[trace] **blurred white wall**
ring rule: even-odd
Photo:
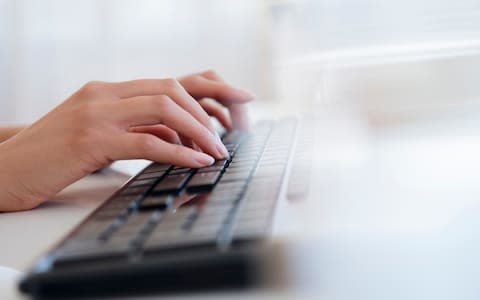
[[[123,80],[140,77],[174,76],[214,67],[231,82],[252,90],[262,99],[273,99],[292,110],[307,110],[311,107],[354,106],[373,119],[394,119],[399,115],[422,115],[454,106],[480,102],[480,84],[477,84],[480,70],[480,1],[476,0],[248,0],[137,0],[0,0],[0,123],[32,121],[60,102],[85,82],[91,80]]]
[[[347,108],[359,111],[371,121],[379,123],[429,117],[466,109],[478,110],[480,102],[480,0],[402,0],[306,0],[290,1],[272,1],[274,70],[276,98],[292,110],[298,108],[298,102],[309,104],[300,106],[309,109],[313,106],[328,109],[335,107]]]
[[[239,1],[205,0],[201,1],[175,0],[152,1],[114,0],[0,0],[0,122],[30,122],[47,111],[89,80],[125,80],[135,78],[155,78],[167,76],[176,76],[209,68],[214,68],[230,81],[236,84],[253,90],[262,97],[267,97],[269,92],[268,73],[271,65],[264,13],[264,2],[255,0]]]

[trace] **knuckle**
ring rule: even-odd
[[[202,71],[202,75],[206,76],[217,77],[218,75],[218,73],[213,69],[209,69],[205,70],[203,73]]]
[[[141,153],[146,153],[144,154],[152,153],[154,150],[156,146],[156,139],[154,136],[147,134],[143,134],[138,136],[135,142],[136,144],[135,146],[137,150]]]
[[[152,98],[151,103],[152,101],[152,109],[157,110],[160,108],[163,110],[169,110],[172,108],[173,104],[173,102],[168,96],[164,95],[160,95]]]
[[[85,96],[94,96],[101,92],[105,87],[105,83],[100,81],[89,81],[91,82],[87,82],[80,90],[81,94]]]
[[[167,79],[163,79],[163,84],[167,89],[171,91],[176,90],[181,87],[179,81],[173,78],[165,78]]]

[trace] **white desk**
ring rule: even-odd
[[[248,295],[260,298],[290,298],[294,296],[315,299],[480,299],[480,187],[478,174],[480,169],[480,140],[478,136],[479,122],[463,119],[371,130],[346,120],[325,124],[319,132],[320,142],[314,167],[313,185],[309,199],[298,204],[281,200],[273,234],[279,239],[285,238],[289,241],[284,262],[289,268],[285,289],[269,291],[255,291],[238,294],[207,295],[208,298],[243,298]],[[84,180],[66,190],[52,203],[28,212],[0,215],[0,232],[3,242],[0,248],[0,265],[24,271],[31,261],[64,234],[125,180],[125,176],[112,175],[98,175]],[[1,299],[21,299],[11,278],[4,275],[0,295]],[[199,298],[194,295],[185,298]]]

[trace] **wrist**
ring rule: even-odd
[[[25,210],[30,209],[38,205],[40,202],[41,197],[32,193],[22,182],[22,177],[16,165],[24,159],[21,160],[16,154],[15,151],[11,151],[10,146],[8,142],[0,143],[0,212]]]

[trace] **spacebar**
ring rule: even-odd
[[[81,263],[85,261],[104,260],[105,258],[112,259],[123,259],[127,257],[129,253],[125,247],[100,247],[90,247],[84,248],[80,247],[74,250],[63,250],[61,247],[58,252],[54,258],[54,266],[61,266],[67,264],[77,263]]]

